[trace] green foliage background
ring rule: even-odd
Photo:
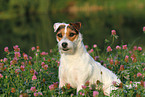
[[[48,51],[48,49],[54,48],[56,45],[55,33],[53,31],[53,24],[56,22],[74,22],[78,21],[82,22],[81,32],[84,38],[84,43],[90,45],[97,44],[102,50],[104,47],[104,39],[110,36],[111,30],[115,29],[119,36],[119,40],[116,44],[122,43],[122,39],[126,43],[132,44],[135,40],[136,45],[142,45],[143,49],[144,40],[145,41],[143,32],[141,27],[145,26],[145,12],[144,14],[145,6],[145,0],[119,0],[121,1],[115,0],[0,0],[0,46],[1,44],[0,50],[1,54],[0,55],[1,59],[3,55],[3,48],[7,46],[11,49],[12,46],[17,44],[21,47],[23,51],[28,52],[30,47],[34,46],[39,45],[42,50]]]

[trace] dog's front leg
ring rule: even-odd
[[[65,86],[65,83],[63,79],[60,79],[59,82],[59,92],[61,95],[62,91],[62,87]]]
[[[82,88],[82,86],[85,84],[81,84],[77,86],[77,96],[79,92]]]

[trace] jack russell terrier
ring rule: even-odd
[[[121,83],[120,79],[111,71],[103,66],[98,62],[97,62],[90,56],[85,47],[82,40],[82,36],[80,32],[81,24],[82,23],[78,22],[76,23],[68,23],[70,24],[62,23],[55,23],[54,26],[54,32],[58,33],[56,35],[56,37],[58,42],[58,46],[61,57],[60,59],[59,74],[59,88],[65,86],[68,82],[72,88],[77,88],[77,94],[81,88],[82,90],[82,85],[86,84],[84,83],[88,81],[89,81],[90,85],[96,84],[97,79],[98,80],[103,83],[103,90],[105,95],[110,95],[111,91],[116,89],[118,88],[113,85],[114,80],[117,84]]]

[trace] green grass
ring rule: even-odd
[[[50,96],[57,97],[59,96],[64,97],[69,96],[73,97],[77,96],[76,94],[76,90],[72,88],[69,84],[69,83],[61,89],[61,92],[59,92],[58,83],[59,82],[58,77],[59,58],[60,56],[57,49],[50,50],[50,52],[42,52],[38,46],[35,48],[34,46],[32,49],[33,54],[32,57],[29,56],[20,50],[19,46],[15,45],[17,46],[12,47],[15,49],[13,51],[9,51],[8,47],[4,49],[6,54],[5,58],[1,59],[0,62],[0,96],[3,97],[11,97],[23,95],[24,96],[28,96],[32,97],[35,96],[52,97]],[[118,46],[118,49],[116,49],[116,45],[113,45],[114,41],[117,41],[117,35],[111,35],[111,39],[110,40],[106,40],[106,47],[101,55],[99,52],[100,51],[99,47],[92,47],[94,46],[87,48],[87,49],[91,56],[97,61],[101,62],[101,64],[108,68],[116,74],[120,78],[122,82],[119,86],[119,89],[112,91],[111,95],[125,97],[125,96],[130,97],[130,96],[135,97],[135,96],[140,97],[141,97],[145,96],[145,77],[144,79],[145,73],[145,52],[143,52],[142,47],[122,44]],[[78,96],[80,97],[84,96],[85,97],[92,97],[93,93],[97,92],[98,94],[97,93],[95,97],[99,97],[106,96],[103,94],[102,87],[102,83],[98,81],[96,81],[96,85],[97,84],[99,88],[95,88],[93,89],[88,86],[89,82],[86,83],[84,88],[79,92]],[[136,84],[138,85],[130,89],[127,88],[126,85],[133,85],[133,82],[139,82],[142,84]],[[108,47],[110,46],[111,48]]]

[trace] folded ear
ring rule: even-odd
[[[81,27],[81,22],[78,22],[74,23],[70,23],[70,25],[72,25],[79,33],[79,31]]]
[[[60,25],[60,23],[56,23],[53,25],[54,31],[55,33],[56,31]]]
[[[64,25],[64,23],[56,23],[52,26],[54,27],[54,32],[56,32],[60,25]]]

